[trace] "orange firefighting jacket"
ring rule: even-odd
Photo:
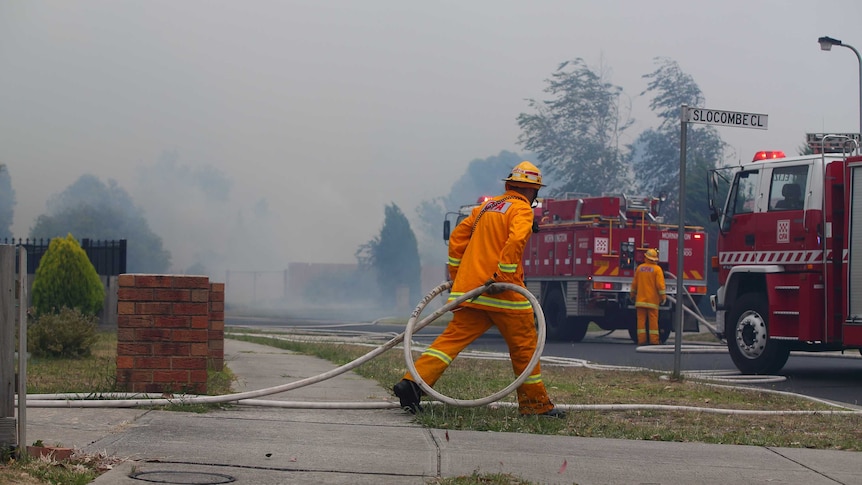
[[[631,287],[631,296],[635,303],[635,307],[659,309],[659,303],[664,303],[666,296],[666,292],[665,281],[662,269],[658,265],[648,261],[645,261],[636,268]]]
[[[450,236],[448,265],[450,278],[454,283],[449,296],[450,301],[482,285],[492,278],[498,282],[512,283],[524,287],[521,259],[527,242],[532,233],[533,211],[527,198],[517,192],[509,190],[473,209],[470,215],[454,228]],[[483,294],[461,305],[492,311],[532,313],[532,306],[524,296],[512,290],[507,290],[493,295]]]

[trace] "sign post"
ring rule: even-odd
[[[684,312],[684,303],[681,297],[685,290],[684,283],[684,244],[685,222],[685,186],[687,131],[687,124],[694,123],[767,130],[768,126],[768,115],[764,114],[716,110],[704,108],[690,107],[683,104],[680,111],[681,123],[680,138],[679,195],[679,210],[677,271],[675,329],[674,360],[673,379],[679,379],[681,371],[681,346]]]

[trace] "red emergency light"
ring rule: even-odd
[[[754,156],[753,161],[757,161],[762,160],[783,158],[787,155],[782,151],[758,151]]]

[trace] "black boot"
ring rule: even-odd
[[[422,408],[420,404],[421,396],[424,394],[419,386],[410,380],[403,379],[394,386],[393,389],[394,394],[399,398],[401,407],[406,411],[415,414],[422,411]]]

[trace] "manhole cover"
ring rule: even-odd
[[[234,482],[237,479],[228,475],[215,473],[195,472],[173,471],[148,471],[144,472],[133,473],[130,477],[134,479],[152,483],[171,484],[198,485],[205,485],[222,484]]]

